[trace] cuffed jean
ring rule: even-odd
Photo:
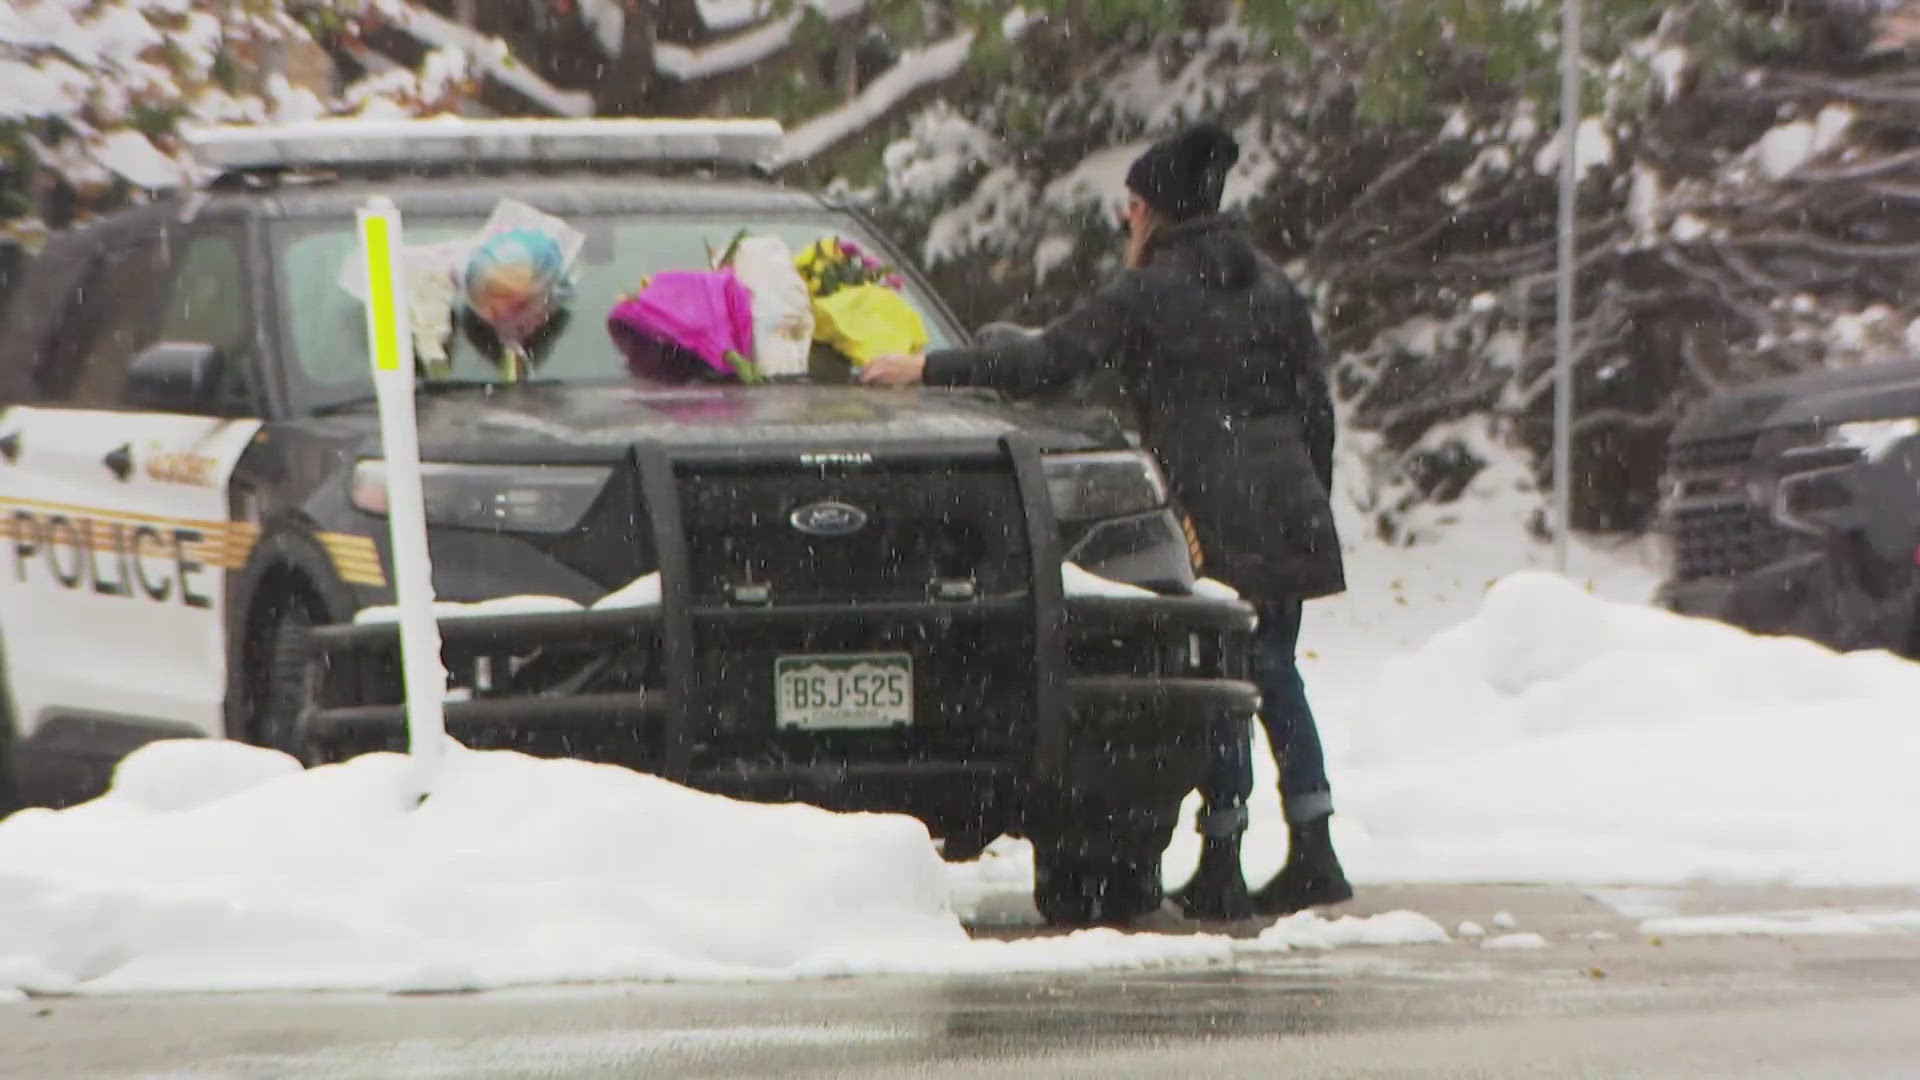
[[[1261,695],[1261,718],[1278,765],[1284,816],[1290,825],[1309,822],[1332,813],[1333,805],[1319,734],[1296,663],[1296,649],[1303,609],[1298,601],[1256,603],[1258,622],[1250,649],[1251,676]],[[1203,835],[1224,836],[1242,831],[1247,825],[1247,801],[1253,789],[1252,735],[1245,717],[1223,717],[1214,724],[1209,768],[1201,784],[1202,808],[1198,823]]]

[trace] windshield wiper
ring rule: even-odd
[[[487,390],[529,387],[549,387],[563,384],[564,380],[556,378],[526,380],[510,383],[478,379],[445,379],[417,382],[415,390],[416,395],[430,395],[463,390]],[[320,405],[308,410],[312,416],[324,416],[361,409],[378,404],[378,394],[369,393]]]

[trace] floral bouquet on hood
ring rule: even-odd
[[[644,281],[636,294],[622,298],[608,315],[608,330],[635,377],[659,381],[682,382],[699,375],[699,364],[715,375],[736,377],[745,383],[762,381],[750,357],[754,330],[750,293],[729,269],[713,271],[666,271]]]
[[[920,352],[928,341],[922,317],[901,294],[905,281],[895,270],[850,241],[828,236],[807,247],[795,258],[795,265],[813,298],[815,341],[830,346],[860,367],[876,356]]]
[[[890,267],[852,242],[833,237],[825,237],[806,248],[795,258],[795,264],[815,298],[824,298],[845,288],[879,284],[895,291],[904,289],[904,279]]]

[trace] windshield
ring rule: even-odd
[[[564,313],[538,336],[531,378],[575,384],[626,384],[634,382],[607,329],[607,315],[619,299],[633,293],[647,276],[669,270],[701,270],[744,229],[752,235],[777,237],[796,253],[824,237],[849,240],[872,252],[885,249],[850,215],[765,215],[749,220],[727,217],[624,212],[568,215],[568,223],[587,237],[574,268],[574,294]],[[358,267],[359,240],[352,219],[282,223],[274,236],[287,375],[296,411],[308,412],[367,397],[372,392],[363,303],[340,283]],[[498,346],[484,327],[466,317],[456,321],[448,347],[447,380],[459,384],[501,382],[507,377],[497,362]],[[414,213],[405,220],[405,242],[409,247],[473,237],[485,222],[479,217],[448,218]],[[907,274],[902,293],[924,320],[930,349],[951,344],[953,332],[922,283]],[[810,381],[846,380],[846,367],[815,364]]]

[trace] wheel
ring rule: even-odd
[[[1051,926],[1066,927],[1123,924],[1156,911],[1162,903],[1161,860],[1177,817],[1178,806],[1149,815],[1105,812],[1083,804],[1054,827],[1034,835],[1035,865],[1034,901],[1044,920]]]
[[[255,707],[246,732],[247,739],[254,744],[284,751],[306,763],[311,755],[301,728],[301,718],[319,686],[318,669],[313,662],[312,633],[319,620],[316,602],[300,592],[290,592],[267,602],[260,628],[261,652]]]
[[[23,805],[19,801],[13,762],[9,751],[16,736],[10,690],[3,651],[0,653],[0,819],[4,819]]]
[[[0,686],[0,820],[4,820],[16,810],[23,808],[23,804],[19,801],[9,749],[14,735],[11,716],[4,699],[4,688]]]

